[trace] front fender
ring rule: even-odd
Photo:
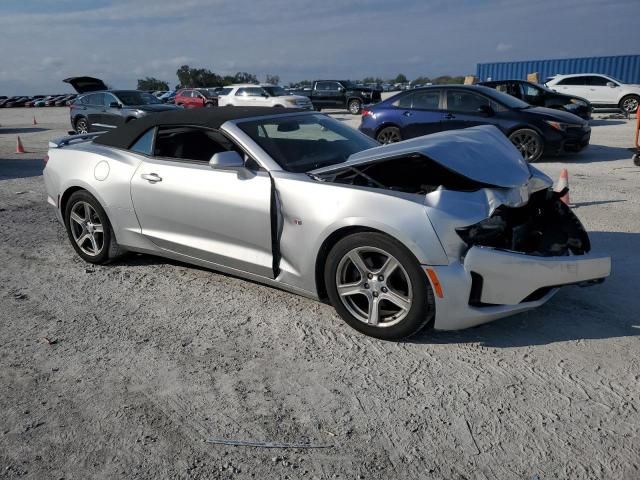
[[[272,172],[280,204],[282,227],[278,243],[280,258],[281,281],[311,292],[316,292],[315,276],[317,259],[326,241],[336,232],[344,228],[357,227],[383,232],[399,241],[408,248],[421,264],[448,265],[448,259],[425,211],[423,197],[409,194],[316,181],[306,176],[276,171]]]

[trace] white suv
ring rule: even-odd
[[[609,76],[600,74],[574,74],[572,75],[558,75],[545,82],[548,87],[560,93],[583,97],[592,103],[594,107],[617,107],[628,113],[632,113],[636,112],[640,103],[640,85],[623,83]]]
[[[290,95],[281,87],[269,84],[243,84],[239,85],[232,85],[225,88],[230,89],[225,95],[218,97],[218,106],[254,106],[277,107],[308,109],[310,110],[314,108],[308,97],[296,95]]]

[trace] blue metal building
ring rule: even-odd
[[[597,73],[609,75],[625,83],[640,83],[640,55],[620,55],[614,56],[577,58],[489,63],[482,63],[477,65],[476,76],[482,81],[491,80],[520,79],[526,79],[528,74],[537,72],[541,84],[549,77],[559,74],[586,73]]]

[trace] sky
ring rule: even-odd
[[[172,87],[177,83],[176,70],[182,64],[209,69],[219,74],[232,74],[241,70],[256,74],[262,81],[266,74],[278,74],[282,83],[318,78],[339,78],[358,79],[368,76],[387,78],[403,73],[408,77],[475,74],[476,63],[640,53],[640,0],[287,0],[0,0],[0,95],[64,93],[72,89],[61,81],[66,77],[84,75],[97,76],[114,88],[136,88],[136,79],[151,76],[167,81]]]

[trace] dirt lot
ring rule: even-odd
[[[427,334],[399,344],[364,337],[346,326],[329,306],[277,290],[194,267],[148,256],[131,255],[108,267],[92,267],[79,260],[45,200],[40,164],[48,139],[68,130],[68,108],[44,109],[0,109],[0,412],[0,478],[88,478],[387,479],[422,478],[465,479],[640,478],[640,327],[638,291],[640,276],[640,169],[630,162],[634,121],[602,117],[593,121],[592,145],[581,154],[545,160],[538,166],[556,179],[562,167],[569,168],[573,207],[591,233],[595,249],[612,254],[613,275],[605,284],[589,288],[567,287],[543,308],[463,332]],[[305,442],[329,448],[286,450],[225,446],[205,442],[209,437],[278,442]],[[29,154],[14,155],[16,136],[20,135]],[[355,118],[340,113],[337,117],[355,125]]]

